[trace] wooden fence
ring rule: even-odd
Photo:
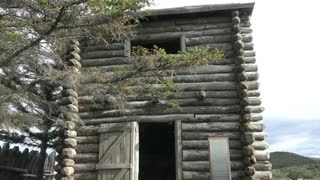
[[[40,152],[32,150],[31,152],[27,147],[21,152],[18,146],[16,146],[10,149],[8,142],[1,147],[0,145],[0,180],[32,180],[36,179],[36,175],[39,170],[37,165],[40,163]],[[54,168],[55,158],[56,152],[51,152],[53,153],[47,154],[45,162],[45,170],[44,174],[45,180],[54,180]]]

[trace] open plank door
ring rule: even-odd
[[[138,132],[138,126],[137,122],[130,122],[126,123],[116,123],[102,124],[99,130],[100,135],[99,154],[99,163],[95,166],[98,171],[98,180],[138,180],[138,175],[139,161],[138,154],[139,150],[138,139],[139,141]]]

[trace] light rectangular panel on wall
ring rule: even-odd
[[[209,137],[209,145],[210,165],[210,180],[231,180],[230,156],[229,153],[229,142],[228,137]]]

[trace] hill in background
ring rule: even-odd
[[[307,157],[302,156],[294,153],[286,152],[274,152],[270,154],[270,160],[272,164],[273,168],[272,172],[273,174],[273,180],[285,180],[289,179],[296,180],[300,178],[307,179],[316,180],[320,180],[320,161],[318,160]]]

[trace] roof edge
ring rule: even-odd
[[[158,9],[154,9],[138,11],[137,13],[142,16],[154,16],[167,15],[182,14],[197,13],[215,11],[225,10],[240,9],[249,9],[251,14],[254,7],[254,2],[250,3],[239,3],[219,4],[202,5],[194,6],[189,6],[172,8]]]

